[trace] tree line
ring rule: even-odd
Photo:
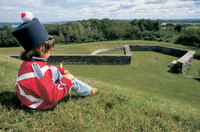
[[[62,24],[48,24],[44,25],[44,26],[48,33],[54,36],[56,42],[63,44],[75,43],[94,42],[100,41],[121,40],[146,40],[159,41],[177,43],[194,46],[200,47],[200,28],[188,28],[182,25],[171,25],[169,24],[165,26],[161,26],[161,20],[139,19],[140,20],[135,19],[131,21],[123,20],[119,20],[101,19],[103,20],[95,19],[90,19],[86,20],[79,21],[69,22]],[[11,32],[14,28],[10,25],[5,25],[0,28],[0,47],[7,47],[20,46],[16,39],[12,36]]]

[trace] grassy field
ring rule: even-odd
[[[15,82],[18,68],[22,61],[5,56],[14,53],[15,50],[20,50],[20,48],[11,48],[11,50],[7,50],[6,55],[3,55],[6,49],[0,49],[0,79],[0,131],[85,131],[104,131],[108,132],[113,131],[200,131],[200,78],[199,74],[200,64],[199,60],[194,59],[192,67],[185,75],[171,73],[168,69],[167,66],[171,61],[178,58],[175,57],[153,52],[133,52],[132,63],[131,65],[64,65],[64,68],[66,68],[78,78],[86,82],[92,86],[99,88],[99,94],[89,97],[79,97],[73,93],[68,95],[53,108],[53,109],[45,111],[27,111],[20,108],[20,103],[15,92]],[[66,48],[68,53],[90,53],[99,48],[122,46],[132,41],[115,41],[114,42],[79,44],[81,45],[69,45],[65,46],[61,45],[56,46],[52,52],[56,55],[59,51],[64,54]],[[121,51],[106,52],[110,54],[121,54]],[[174,45],[183,48],[189,48],[179,45]],[[131,43],[139,43],[134,41]],[[156,43],[160,44],[164,43]]]
[[[126,41],[112,41],[96,42],[90,43],[76,44],[72,44],[64,45],[56,44],[54,49],[53,50],[51,54],[90,54],[94,51],[103,48],[118,47],[122,47],[126,44],[157,44],[161,45],[174,47],[179,48],[194,50],[197,52],[195,53],[200,55],[200,48],[189,46],[185,46],[178,44],[169,43],[161,42],[152,41],[132,40],[128,40]],[[0,55],[19,55],[23,50],[23,48],[22,47],[18,47],[16,48],[0,48]]]

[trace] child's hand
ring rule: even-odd
[[[64,74],[66,74],[71,73],[67,70],[64,70]]]
[[[70,73],[66,73],[68,74],[64,74],[62,75],[70,80],[72,80],[76,78]]]

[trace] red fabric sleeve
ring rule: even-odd
[[[51,75],[51,71],[49,69],[42,78],[38,79],[37,86],[38,86],[38,90],[41,94],[41,97],[49,103],[55,103],[57,102],[64,97],[67,93],[69,89],[73,84],[70,80],[64,77],[57,83],[59,84],[55,84],[52,79]]]
[[[64,68],[56,67],[61,73],[62,74],[64,74]]]

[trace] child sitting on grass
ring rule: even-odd
[[[25,50],[20,57],[23,61],[19,69],[17,78],[16,87],[16,91],[21,102],[22,107],[26,107],[26,108],[42,110],[52,108],[60,100],[66,95],[69,90],[72,90],[80,96],[86,96],[96,94],[98,90],[77,79],[68,71],[63,68],[58,67],[54,66],[48,66],[46,62],[50,55],[50,51],[54,46],[54,40],[52,36],[48,34],[41,24],[37,18],[34,18],[22,24],[12,31],[13,34],[21,44]],[[22,18],[25,17],[23,13]]]

